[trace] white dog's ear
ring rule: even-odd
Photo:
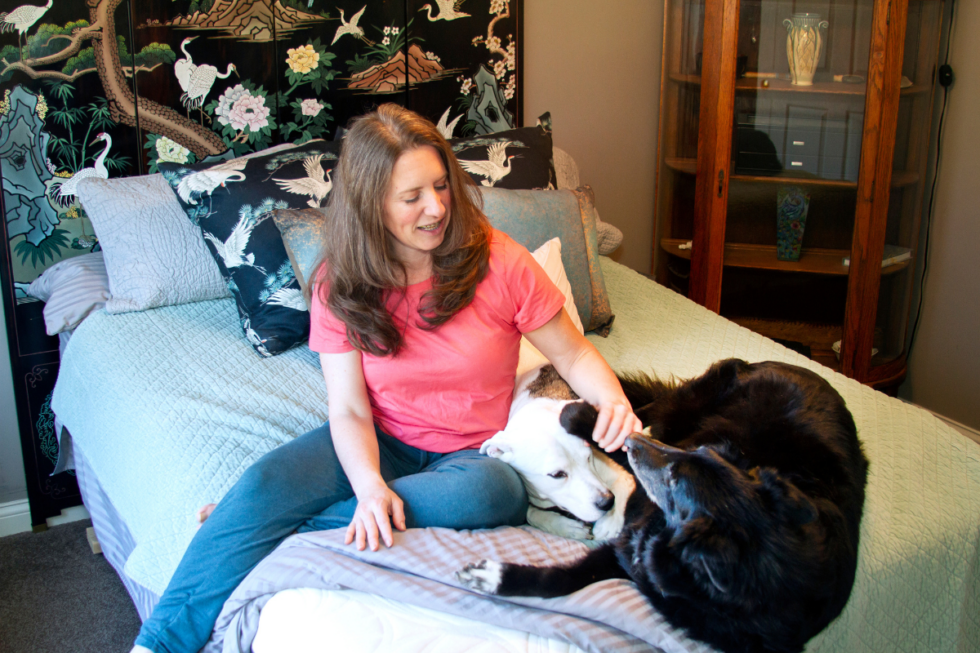
[[[496,435],[486,441],[481,445],[480,452],[494,458],[498,458],[507,463],[513,456],[513,450],[512,446],[497,439]],[[499,435],[504,432],[498,432]]]

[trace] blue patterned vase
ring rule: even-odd
[[[794,186],[779,187],[777,194],[777,258],[781,260],[796,261],[800,259],[801,247],[810,198],[809,193],[802,188]]]

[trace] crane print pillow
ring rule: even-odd
[[[332,173],[339,152],[340,142],[313,141],[295,148],[249,158],[191,165],[164,163],[157,164],[191,222],[200,227],[207,246],[237,304],[244,336],[261,356],[274,356],[308,340],[309,315],[279,231],[271,217],[276,209],[318,208],[324,206],[332,186]]]
[[[460,163],[479,186],[508,189],[556,189],[557,185],[553,156],[553,148],[550,112],[540,116],[536,126],[516,129],[464,138],[456,138],[449,141]]]

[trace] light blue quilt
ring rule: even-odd
[[[320,424],[326,419],[326,394],[316,355],[302,347],[273,358],[258,358],[241,336],[233,301],[218,300],[111,316],[99,311],[78,327],[66,351],[52,404],[138,543],[124,569],[137,582],[161,594],[195,530],[194,512],[203,504],[219,500],[248,465],[275,446]],[[871,464],[857,578],[851,598],[842,616],[809,644],[808,651],[920,651],[924,653],[980,650],[980,448],[927,413],[861,385],[714,314],[604,257],[601,263],[616,320],[608,339],[589,336],[615,369],[684,378],[700,374],[715,360],[736,356],[749,361],[780,360],[808,367],[828,379],[847,401]]]

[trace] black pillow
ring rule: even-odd
[[[449,141],[457,157],[464,168],[477,183],[484,186],[508,189],[555,189],[557,185],[553,156],[553,148],[550,112],[539,117],[537,126],[523,128],[464,138],[456,138]]]
[[[244,334],[256,352],[263,356],[274,356],[308,340],[309,315],[279,231],[272,219],[274,210],[324,206],[332,183],[330,175],[339,153],[340,142],[312,141],[295,148],[226,161],[185,165],[161,162],[157,164],[191,221],[200,226],[208,247],[236,301]]]

